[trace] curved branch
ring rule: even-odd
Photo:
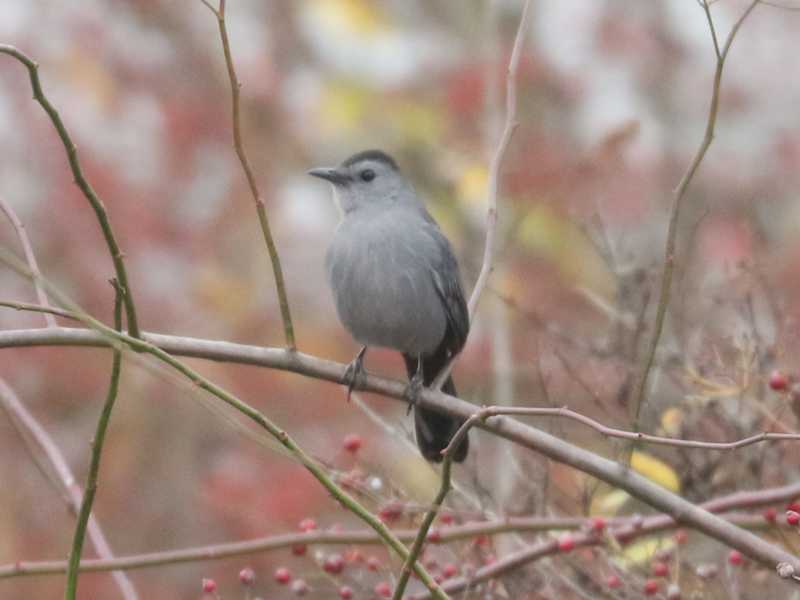
[[[85,177],[78,158],[77,149],[65,127],[58,112],[43,93],[38,71],[38,64],[18,49],[10,45],[0,44],[0,54],[6,54],[16,59],[27,68],[34,97],[46,112],[54,126],[65,149],[74,181],[88,201],[95,213],[112,259],[117,279],[124,293],[123,298],[125,306],[128,329],[132,337],[139,337],[139,328],[132,293],[129,285],[122,252],[118,245],[103,203]]]
[[[775,568],[781,563],[789,563],[796,573],[800,573],[800,559],[753,534],[731,524],[658,485],[620,464],[573,445],[547,433],[504,416],[495,416],[483,422],[476,422],[475,427],[487,431],[530,449],[558,462],[564,463],[625,491],[652,507],[671,516],[677,523],[696,529],[771,568]],[[292,372],[337,383],[344,383],[345,365],[287,349],[254,347],[227,342],[145,333],[141,342],[124,335],[115,336],[112,329],[108,334],[129,345],[152,344],[170,354],[255,365]],[[112,342],[101,333],[82,329],[60,328],[0,332],[0,347],[39,346],[108,346]],[[457,398],[425,389],[418,400],[422,406],[467,420],[480,409]],[[405,383],[368,374],[355,388],[404,401]]]
[[[753,0],[734,25],[721,52],[718,46],[716,33],[707,0],[703,0],[702,5],[709,24],[715,49],[716,65],[705,133],[697,151],[674,193],[669,222],[659,297],[656,313],[654,331],[647,349],[644,361],[630,403],[629,409],[634,430],[638,431],[641,409],[647,394],[647,382],[655,360],[655,355],[662,333],[669,301],[674,268],[678,223],[683,202],[688,188],[713,140],[718,110],[722,74],[725,61],[738,30],[760,0]]]
[[[232,112],[234,147],[246,177],[256,209],[260,225],[272,266],[283,323],[287,347],[293,350],[296,346],[293,326],[281,263],[271,230],[266,212],[265,203],[259,192],[250,162],[245,151],[242,137],[240,120],[240,93],[241,85],[236,74],[231,52],[225,17],[226,0],[220,0],[219,9],[215,9],[207,0],[201,0],[210,9],[217,19],[232,95]]]

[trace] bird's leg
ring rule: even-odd
[[[406,388],[404,395],[409,402],[407,414],[411,411],[411,409],[417,402],[420,394],[424,387],[424,383],[423,360],[421,355],[418,358],[416,374],[410,379],[408,386]]]
[[[363,382],[364,374],[363,361],[368,348],[364,345],[353,360],[348,365],[344,374],[343,380],[347,387],[347,400],[349,404],[351,394],[355,386]]]

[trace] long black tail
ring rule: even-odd
[[[443,460],[442,451],[446,448],[464,420],[445,415],[419,406],[415,406],[415,427],[417,444],[422,454],[427,460],[438,463]],[[447,362],[448,354],[443,345],[435,354],[423,358],[423,379],[425,388],[430,385]],[[466,435],[454,453],[453,458],[454,462],[461,462],[465,460],[469,447],[469,439]],[[404,359],[409,378],[412,378],[417,371],[417,358],[404,354]],[[442,387],[442,391],[453,396],[457,395],[456,390],[452,377],[448,377]]]

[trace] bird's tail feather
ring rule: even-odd
[[[422,454],[427,460],[438,463],[443,460],[442,452],[447,446],[464,421],[420,406],[415,406],[415,427],[417,444]],[[428,357],[423,357],[423,381],[425,388],[430,385],[448,361],[448,354],[444,348]],[[467,455],[469,447],[469,439],[466,435],[453,454],[453,461],[458,462],[463,462]],[[409,378],[413,377],[417,370],[417,358],[404,354],[404,359]],[[448,377],[442,387],[443,392],[453,396],[457,395],[456,389],[452,377]]]

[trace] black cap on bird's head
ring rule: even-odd
[[[342,162],[337,168],[317,168],[309,170],[308,174],[328,181],[336,185],[345,185],[358,179],[368,183],[376,177],[374,166],[381,166],[386,170],[399,173],[398,165],[392,157],[381,150],[371,149],[354,154]]]

